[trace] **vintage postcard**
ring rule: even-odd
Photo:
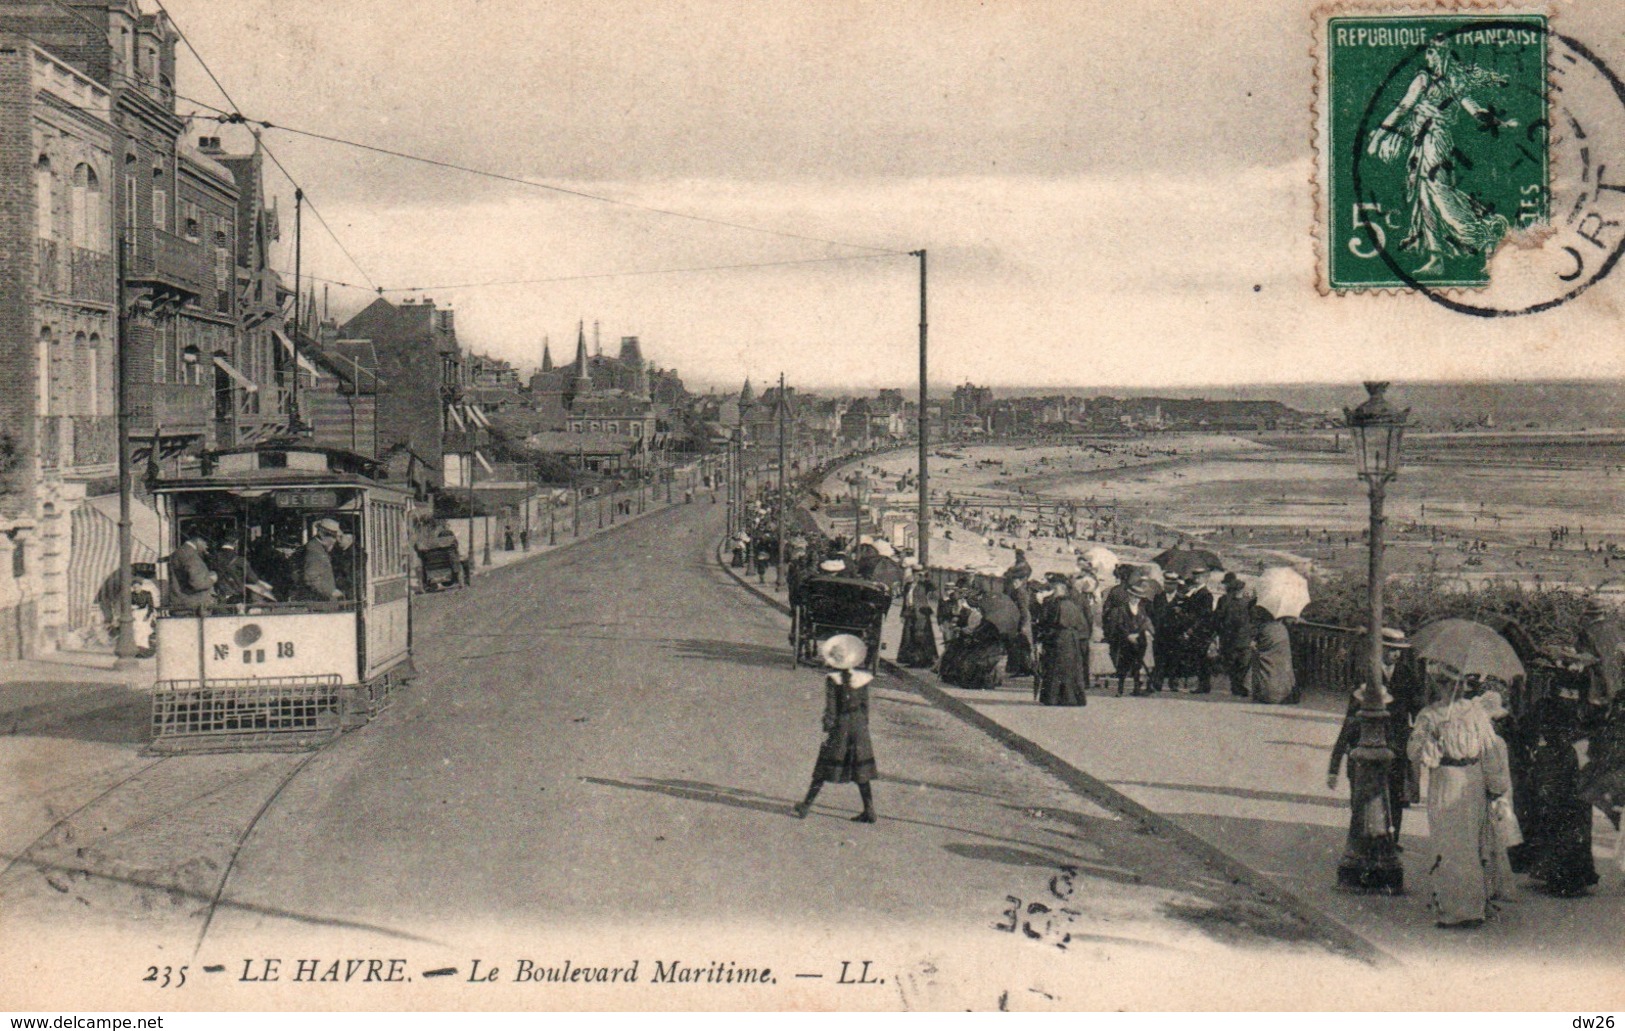
[[[18,1017],[114,1011],[1552,1011],[1589,1028],[1625,1004],[1619,929],[1625,925],[1625,280],[1625,7],[1596,3],[1263,0],[1200,6],[1145,3],[521,0],[0,0],[0,1006]]]

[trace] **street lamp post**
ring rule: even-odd
[[[854,530],[851,547],[855,549],[859,542],[861,535],[861,521],[862,487],[867,482],[861,471],[857,471],[847,478],[853,503]]]
[[[1398,760],[1389,746],[1388,722],[1390,718],[1384,698],[1383,642],[1384,596],[1384,506],[1386,486],[1397,475],[1401,442],[1409,410],[1395,410],[1384,397],[1388,382],[1366,382],[1369,398],[1358,407],[1344,412],[1357,460],[1358,476],[1367,483],[1370,506],[1369,537],[1369,616],[1367,630],[1367,678],[1359,697],[1357,743],[1348,756],[1352,814],[1349,839],[1338,869],[1338,886],[1355,891],[1390,894],[1403,894],[1403,868],[1399,860],[1389,787],[1391,764]]]

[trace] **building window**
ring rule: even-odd
[[[152,196],[152,219],[154,227],[159,230],[167,230],[168,192],[162,188],[155,185]],[[155,170],[156,175],[162,170]]]
[[[605,424],[605,429],[607,433],[618,435],[619,433],[619,424],[616,422],[610,422]]]
[[[200,207],[197,203],[185,200],[182,204],[182,223],[181,228],[186,239],[192,242],[201,242],[202,236],[202,212]]]
[[[74,245],[80,248],[101,251],[103,230],[101,185],[95,171],[87,164],[81,163],[75,167],[71,200],[71,231]]]
[[[153,382],[160,384],[167,382],[169,341],[171,324],[168,319],[155,322],[153,328]]]
[[[109,414],[110,405],[103,404],[102,393],[103,373],[101,365],[102,355],[100,334],[93,333],[88,337],[86,355],[87,376],[85,382],[87,397],[85,407],[86,415],[99,416]]]
[[[125,177],[124,215],[124,228],[133,240],[137,222],[137,181],[135,176],[132,174]],[[132,252],[137,249],[132,241]]]
[[[49,325],[41,327],[37,348],[37,411],[41,417],[50,415],[51,377],[51,343],[52,331]]]

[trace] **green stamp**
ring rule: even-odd
[[[1547,18],[1534,14],[1418,15],[1328,17],[1321,42],[1319,179],[1323,286],[1335,290],[1470,288],[1488,286],[1488,258],[1509,234],[1547,223],[1550,198],[1547,78]]]

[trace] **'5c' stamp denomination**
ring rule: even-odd
[[[1320,33],[1319,189],[1322,290],[1479,288],[1488,285],[1490,257],[1510,235],[1547,223],[1551,196],[1548,97],[1548,30],[1544,14],[1491,13],[1359,14],[1326,17]]]

